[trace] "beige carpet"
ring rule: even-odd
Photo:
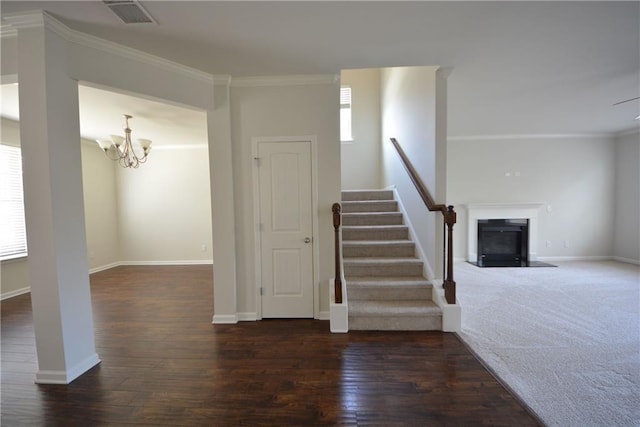
[[[456,263],[456,281],[458,285],[458,297],[463,309],[461,337],[495,373],[504,382],[549,426],[640,426],[640,267],[616,262],[560,262],[557,268],[479,268],[467,263]]]

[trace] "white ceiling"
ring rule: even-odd
[[[97,88],[79,85],[80,134],[87,139],[109,139],[109,135],[114,134],[124,136],[123,128],[124,122],[123,114],[132,115],[129,125],[132,130],[132,139],[144,138],[153,140],[153,148],[173,146],[202,145],[207,145],[206,118],[205,113],[159,102],[113,92]],[[2,109],[2,116],[17,121],[19,117],[18,106],[18,84],[2,85],[0,93]]]
[[[640,96],[640,1],[614,2],[496,2],[360,1],[348,2],[140,1],[157,23],[125,25],[100,1],[1,1],[1,14],[38,9],[46,10],[71,28],[138,49],[211,73],[250,76],[339,73],[340,69],[419,65],[438,65],[453,68],[448,84],[448,123],[450,136],[534,134],[598,134],[624,131],[639,126],[640,104],[638,100],[614,106],[616,102]],[[145,100],[126,101],[108,114],[137,113],[123,108],[139,101],[142,115],[131,122],[135,133],[147,117],[166,113],[164,120],[174,120],[158,103],[145,106]],[[98,102],[82,102],[83,116],[104,119],[105,98],[101,95]]]

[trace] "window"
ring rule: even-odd
[[[22,171],[21,153],[19,148],[0,144],[0,260],[22,257],[27,255],[26,232],[24,214]]]
[[[340,89],[340,138],[342,142],[349,142],[353,140],[352,136],[351,103],[351,87],[347,86],[342,86]]]

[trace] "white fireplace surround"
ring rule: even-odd
[[[468,226],[467,235],[468,239],[467,248],[467,260],[470,262],[477,262],[477,226],[478,220],[489,219],[529,219],[529,260],[533,261],[537,260],[538,228],[538,213],[540,209],[546,203],[536,202],[514,202],[512,203],[481,203],[467,204],[466,206],[468,213]]]

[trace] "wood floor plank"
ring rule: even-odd
[[[342,425],[347,426],[540,425],[481,365],[454,334],[435,332],[353,332],[346,334],[330,334],[326,320],[268,320],[227,325],[212,325],[212,270],[210,266],[130,266],[111,269],[91,276],[97,352],[103,362],[67,386],[37,385],[33,382],[37,364],[29,294],[2,301],[2,361],[1,424],[9,426],[35,425],[176,426]]]

